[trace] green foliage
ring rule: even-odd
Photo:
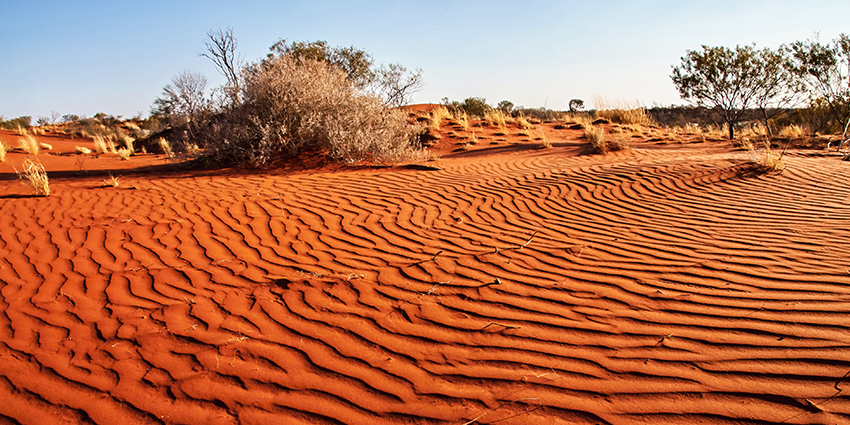
[[[734,50],[724,47],[714,47],[702,46],[702,51],[688,51],[681,59],[681,65],[673,68],[672,79],[682,98],[694,102],[698,105],[716,108],[729,125],[729,138],[734,139],[734,126],[739,120],[744,111],[752,104],[757,91],[761,76],[757,58],[758,54],[753,46],[737,46]]]
[[[462,102],[454,101],[449,102],[448,98],[443,98],[443,104],[455,114],[460,113],[466,113],[469,117],[483,118],[486,114],[494,109],[493,107],[487,104],[485,98],[475,97],[469,97]],[[513,104],[506,101],[502,101],[509,103],[512,108]]]
[[[22,116],[16,118],[3,121],[0,121],[0,128],[11,130],[16,130],[19,128],[30,128],[32,125],[32,116]]]
[[[512,113],[514,109],[514,104],[511,102],[507,100],[503,100],[498,103],[496,109],[500,110],[506,114],[508,115],[512,114]]]
[[[785,48],[791,57],[792,71],[804,89],[808,91],[812,104],[820,101],[825,103],[829,110],[833,121],[829,124],[832,130],[840,129],[850,117],[850,36],[841,33],[832,43],[826,44],[811,40],[795,42]]]

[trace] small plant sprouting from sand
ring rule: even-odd
[[[174,156],[170,143],[164,138],[160,137],[158,140],[158,144],[160,148],[166,156],[167,158],[172,159]]]
[[[19,145],[20,149],[29,154],[34,155],[38,155],[39,151],[39,144],[33,135],[27,133],[19,138]]]
[[[118,178],[118,177],[113,176],[110,172],[109,177],[109,179],[104,180],[104,184],[108,186],[117,187],[119,187],[120,184]]]
[[[588,141],[591,148],[593,152],[598,153],[603,153],[607,152],[608,148],[604,138],[604,132],[603,128],[591,125],[590,127],[585,127],[584,134]]]
[[[47,174],[43,166],[35,156],[30,156],[23,162],[23,171],[18,173],[16,169],[16,172],[24,184],[30,186],[37,196],[49,196],[50,192],[48,178]]]

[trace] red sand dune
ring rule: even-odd
[[[438,172],[392,169],[177,173],[128,169],[165,163],[161,155],[141,155],[124,162],[110,155],[86,159],[87,174],[73,168],[78,156],[38,155],[51,174],[51,196],[30,198],[11,170],[24,156],[12,151],[0,175],[0,423],[359,424],[788,423],[849,423],[850,411],[850,189],[845,179],[849,165],[819,151],[791,150],[784,173],[764,176],[747,173],[746,155],[718,142],[686,145],[639,142],[630,150],[587,156],[578,132],[542,125],[554,148],[540,149],[511,135],[500,141],[481,128],[481,142],[469,151],[457,153],[445,127]],[[100,184],[107,171],[121,175],[118,189]]]

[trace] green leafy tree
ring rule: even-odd
[[[728,126],[730,140],[734,138],[734,128],[747,108],[753,104],[759,88],[761,74],[758,67],[757,52],[753,46],[736,46],[735,50],[724,47],[713,47],[703,46],[701,51],[688,51],[681,59],[681,64],[674,67],[671,77],[682,98],[702,106],[716,109],[724,119]]]
[[[787,109],[797,104],[804,89],[793,73],[793,64],[785,49],[775,50],[767,48],[757,51],[753,59],[759,72],[755,84],[755,92],[753,98],[753,106],[760,111],[762,119],[768,132],[769,136],[773,137],[773,129],[770,124],[770,120]]]
[[[497,108],[506,114],[510,114],[513,112],[514,108],[514,104],[511,102],[507,100],[502,100],[504,101],[500,101],[497,105]]]
[[[844,124],[850,117],[850,37],[844,33],[828,44],[821,44],[818,40],[796,41],[786,48],[791,57],[792,71],[802,85],[809,93],[813,104],[820,99],[827,104],[832,116],[838,126]]]

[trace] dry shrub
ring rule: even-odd
[[[40,148],[40,146],[35,137],[30,134],[26,133],[19,138],[19,146],[21,150],[32,155],[38,155]]]
[[[132,152],[134,151],[134,145],[135,139],[125,134],[120,134],[118,137],[118,141],[121,143],[128,149]]]
[[[615,151],[622,150],[629,148],[631,140],[631,136],[630,133],[620,132],[622,133],[612,134],[611,139],[610,148]]]
[[[403,110],[390,108],[377,97],[364,94],[354,87],[343,71],[326,63],[306,59],[298,60],[283,54],[246,69],[242,91],[243,103],[201,129],[200,140],[207,158],[218,164],[247,164],[260,167],[282,155],[294,155],[307,151],[319,151],[340,162],[392,162],[427,159],[427,152],[414,146],[420,130],[408,123],[407,115]]]
[[[608,148],[604,138],[604,130],[603,128],[591,125],[592,126],[585,127],[584,135],[588,140],[590,146],[593,151],[597,153],[603,153],[607,152]]]
[[[464,129],[464,130],[468,130],[469,128],[469,120],[468,116],[466,112],[461,112],[455,115],[455,119],[460,127]]]
[[[43,166],[35,156],[30,156],[23,162],[23,171],[17,174],[24,184],[30,186],[37,196],[49,196],[50,192],[48,178],[47,174]]]
[[[596,107],[596,114],[598,118],[603,118],[615,123],[628,124],[633,124],[647,126],[651,126],[656,124],[652,117],[640,103],[636,101],[621,101],[613,102],[604,97],[598,96],[593,100]]]
[[[737,132],[738,136],[745,137],[758,138],[767,136],[767,130],[763,123],[759,122],[753,122],[740,128]]]
[[[493,109],[487,111],[484,117],[484,120],[495,126],[499,127],[500,132],[506,133],[506,125],[508,121],[509,116],[499,109]]]

